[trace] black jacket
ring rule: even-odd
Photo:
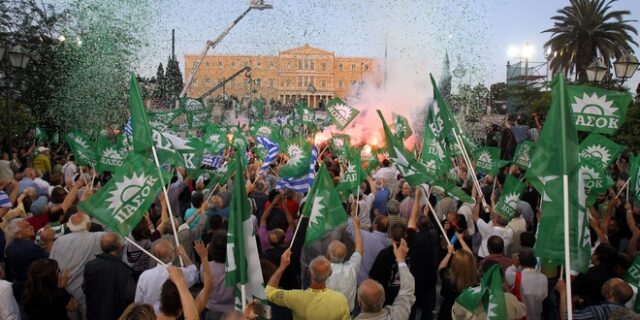
[[[97,255],[95,259],[87,263],[85,267],[83,289],[86,296],[87,314],[87,319],[106,320],[110,320],[117,319],[128,305],[134,301],[136,285],[133,276],[133,270],[131,269],[117,257],[104,253]]]

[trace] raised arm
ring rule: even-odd
[[[197,240],[199,241],[195,241],[195,250],[200,258],[202,268],[203,280],[203,287],[195,298],[195,302],[198,313],[200,313],[204,310],[212,288],[213,287],[212,276],[209,263],[208,262],[208,246],[205,246],[202,241]]]
[[[268,282],[268,286],[272,287],[273,288],[278,288],[283,273],[290,263],[291,259],[291,251],[292,250],[288,249],[281,255],[281,259],[280,264]]]
[[[473,252],[464,239],[464,234],[462,233],[456,233],[456,237],[462,248],[464,250],[472,254],[473,254]]]
[[[360,221],[354,209],[351,216],[353,222],[355,239],[354,238],[355,246],[355,251],[363,255],[364,252],[363,243],[360,225]]]
[[[419,211],[420,205],[420,200],[422,191],[421,187],[417,187],[415,190],[415,196],[412,207],[410,216],[407,224],[407,228],[411,229],[415,229],[416,228],[417,220],[417,216]]]
[[[597,217],[598,212],[593,208],[595,207],[589,207],[590,212],[589,215],[590,225],[594,230],[597,234],[598,240],[601,243],[609,243],[607,236],[604,233],[602,229],[598,218]]]
[[[185,320],[199,320],[199,313],[194,300],[186,284],[182,270],[180,268],[169,266],[167,269],[169,275],[169,279],[176,285],[180,298],[180,300],[184,317]]]
[[[279,203],[281,198],[282,198],[281,194],[277,194],[264,211],[261,217],[259,226],[262,227],[266,227],[268,218],[271,213],[271,212],[275,206]]]
[[[61,207],[65,213],[69,210],[74,203],[76,199],[77,193],[78,190],[84,186],[84,179],[78,179],[73,186],[69,193],[65,198],[62,204],[61,203]]]
[[[454,252],[454,248],[452,245],[448,245],[447,248],[447,254],[441,261],[438,267],[438,272],[445,268],[449,265],[449,262]]]

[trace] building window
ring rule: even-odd
[[[291,70],[291,63],[289,62],[287,62],[287,70]]]
[[[260,68],[262,64],[259,60],[256,64],[257,64],[257,68]]]
[[[369,67],[368,68],[368,64],[365,64],[364,67],[364,71],[368,71]]]
[[[248,62],[244,62],[244,66],[247,67],[250,65],[250,62],[246,61]]]
[[[291,87],[291,80],[289,79],[286,80],[286,85],[287,87]]]
[[[231,63],[231,67],[234,67],[235,65],[235,61],[232,61]]]
[[[197,63],[198,62],[193,62],[192,64],[192,68],[195,68]]]
[[[326,71],[326,63],[321,63],[321,71]]]
[[[269,79],[269,86],[270,88],[274,88],[274,86],[275,80],[273,79]]]
[[[343,71],[343,65],[341,62],[338,67],[339,69],[339,71]]]
[[[209,78],[205,78],[205,83],[211,83],[211,79]]]
[[[205,62],[205,66],[208,67],[209,67],[209,62]]]
[[[324,88],[326,87],[326,81],[325,80],[321,80],[321,87]]]
[[[223,61],[219,60],[221,61],[218,61],[218,67],[221,68],[223,67]]]
[[[303,77],[299,76],[298,75],[297,80],[298,87],[303,87]]]
[[[310,70],[314,70],[314,68],[315,64],[313,60],[310,60]]]
[[[355,71],[356,70],[356,66],[357,65],[353,64],[351,66],[351,71]]]
[[[269,65],[269,67],[273,68],[275,66],[274,63],[275,62],[270,62]]]
[[[343,88],[343,81],[341,80],[339,80],[338,84],[338,88]]]
[[[301,59],[299,59],[298,62],[298,70],[302,70],[303,68],[303,63]]]

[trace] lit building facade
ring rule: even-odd
[[[364,88],[366,79],[366,85],[382,86],[384,79],[384,68],[383,61],[371,58],[355,57],[336,57],[333,52],[306,45],[284,51],[275,56],[217,55],[209,55],[205,57],[187,94],[192,97],[198,97],[246,66],[251,67],[250,78],[242,74],[230,81],[222,88],[213,93],[214,96],[223,93],[240,97],[252,94],[266,98],[286,102],[304,98],[310,107],[314,108],[335,97],[344,99],[348,96],[359,94]],[[191,72],[199,55],[185,55],[185,79]]]

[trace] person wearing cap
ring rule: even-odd
[[[52,168],[51,163],[49,157],[49,148],[43,147],[42,146],[37,148],[37,154],[34,158],[32,165],[32,169],[40,170],[45,177],[50,173]]]

